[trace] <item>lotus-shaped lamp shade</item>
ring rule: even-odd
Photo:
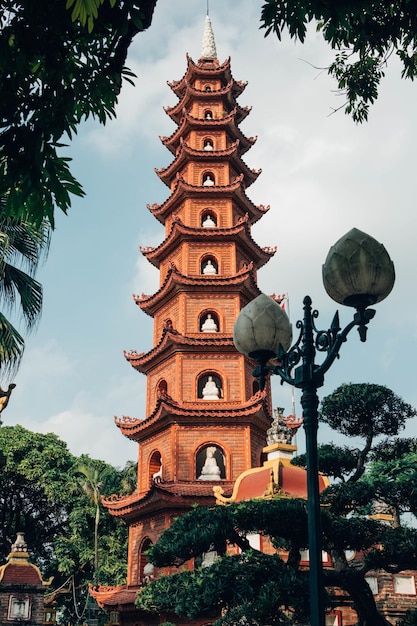
[[[357,229],[353,228],[333,245],[330,249],[323,267],[323,280],[324,286],[329,296],[338,303],[362,309],[381,301],[388,296],[392,289],[395,281],[395,272],[393,263],[383,245],[367,234]]]
[[[262,293],[242,309],[235,323],[233,339],[237,350],[249,357],[256,358],[261,357],[266,361],[271,358],[277,357],[281,346],[286,352],[292,344],[292,328],[286,312],[270,297]]]

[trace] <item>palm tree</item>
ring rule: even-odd
[[[79,463],[75,467],[75,473],[79,476],[81,487],[88,499],[95,509],[94,532],[94,582],[97,583],[99,559],[98,547],[101,497],[101,489],[106,478],[106,470],[102,471],[98,468],[91,464]]]
[[[34,278],[40,260],[47,255],[49,248],[51,229],[46,221],[37,226],[21,217],[5,218],[2,210],[5,202],[4,196],[0,201],[0,303],[7,314],[14,312],[19,300],[20,316],[24,321],[27,331],[33,330],[40,318],[42,307],[42,285]],[[18,369],[24,349],[24,339],[3,312],[0,312],[0,377],[12,377]]]

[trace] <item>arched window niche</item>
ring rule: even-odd
[[[207,311],[207,310],[200,314],[199,321],[199,332],[208,333],[219,332],[220,330],[219,316],[215,311],[211,310]]]
[[[146,553],[152,545],[152,542],[149,537],[145,537],[142,541],[139,549],[138,568],[138,584],[145,584],[151,580],[154,576],[154,568],[152,564],[148,562]]]
[[[209,120],[213,119],[213,114],[211,110],[210,109],[206,109],[204,112],[204,119]]]
[[[203,173],[202,178],[202,185],[207,187],[208,186],[214,186],[215,184],[215,178],[214,173],[210,171],[207,171]]]
[[[221,377],[215,372],[205,372],[199,376],[197,383],[197,394],[198,398],[203,400],[212,401],[218,400],[223,398],[223,386]]]
[[[166,380],[164,379],[162,379],[158,382],[156,390],[157,394],[157,398],[162,395],[166,395],[168,392],[168,385]]]
[[[212,139],[210,138],[205,138],[203,141],[203,150],[206,151],[213,151],[214,149],[214,144]]]
[[[206,275],[218,275],[218,262],[215,256],[207,254],[202,257],[200,264],[200,268],[201,274]]]
[[[149,483],[151,484],[154,482],[162,482],[163,477],[162,472],[162,457],[159,451],[155,450],[152,454],[150,458],[149,465]]]
[[[213,228],[217,227],[217,217],[215,213],[211,210],[209,209],[203,212],[201,219],[201,226],[204,228]]]
[[[195,460],[196,474],[196,479],[205,481],[212,480],[217,480],[226,479],[226,458],[223,450],[217,443],[208,443],[203,446],[197,451]]]

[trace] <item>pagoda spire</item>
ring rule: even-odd
[[[201,55],[200,59],[216,59],[217,55],[215,42],[214,35],[210,18],[208,12],[205,18],[204,30],[202,40]]]

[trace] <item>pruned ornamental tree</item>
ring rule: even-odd
[[[81,121],[91,117],[97,118],[103,124],[115,115],[115,108],[123,79],[131,80],[132,73],[124,66],[128,50],[135,35],[150,26],[156,0],[7,0],[0,0],[0,120],[0,197],[5,198],[4,214],[9,217],[20,218],[39,225],[46,219],[54,226],[54,206],[66,212],[71,204],[71,194],[83,196],[82,188],[69,169],[69,159],[61,154],[63,135],[71,139]]]
[[[308,27],[312,23],[322,35],[324,40],[335,52],[334,60],[327,69],[329,74],[336,80],[338,88],[345,97],[344,105],[346,111],[357,123],[368,120],[369,107],[378,98],[378,90],[390,57],[395,55],[401,63],[401,77],[413,80],[417,75],[417,14],[415,4],[407,0],[328,0],[267,0],[262,8],[261,24],[268,36],[272,31],[280,40],[284,30],[289,32],[291,38],[298,39],[303,43],[308,35]]]
[[[417,569],[417,528],[403,523],[405,512],[417,521],[416,498],[411,484],[417,480],[417,439],[402,439],[398,437],[407,419],[416,416],[416,411],[387,388],[379,385],[351,384],[342,386],[322,401],[321,418],[337,432],[356,437],[352,448],[329,444],[319,448],[319,467],[329,475],[332,484],[321,494],[323,549],[331,556],[332,566],[324,570],[327,606],[332,607],[330,588],[337,588],[350,595],[361,626],[389,626],[388,622],[377,606],[365,576],[376,569],[396,574],[406,569]],[[177,566],[180,573],[160,577],[146,585],[138,594],[137,604],[142,610],[166,614],[175,622],[175,615],[192,619],[200,618],[214,620],[216,624],[235,624],[241,622],[250,625],[306,624],[309,614],[308,573],[301,565],[301,552],[308,548],[306,501],[301,499],[276,496],[273,500],[255,500],[208,508],[197,507],[176,521],[149,550],[148,558],[156,567]],[[254,532],[269,537],[278,552],[272,555],[264,554],[250,546],[248,536]],[[198,565],[204,555],[213,551],[218,555],[211,566]],[[382,523],[374,514],[383,510],[391,515],[393,524]],[[194,570],[180,568],[194,558]],[[347,551],[355,551],[356,557],[352,561],[347,558]],[[299,456],[295,464],[304,465],[305,457]],[[404,626],[415,622],[405,621]]]

